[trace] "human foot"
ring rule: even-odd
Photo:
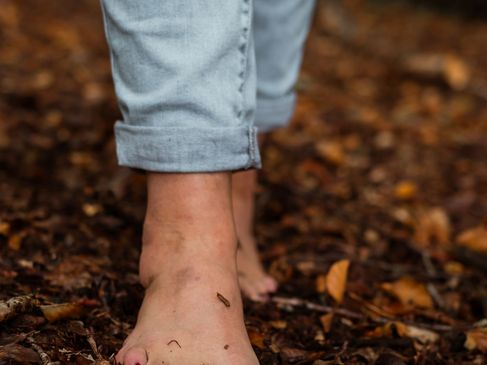
[[[178,270],[171,263],[164,271],[168,271],[152,281],[148,288],[138,316],[137,325],[125,342],[115,360],[124,365],[170,365],[214,364],[219,365],[256,365],[258,362],[249,342],[243,320],[241,298],[235,271],[219,267],[212,261],[206,263],[190,264],[186,260]]]
[[[254,206],[254,199],[256,184],[256,178],[257,174],[255,170],[250,170],[232,174],[232,193],[233,211],[237,235],[239,242],[237,253],[237,263],[239,278],[239,283],[244,294],[251,299],[257,301],[264,301],[268,299],[268,294],[276,291],[278,286],[277,281],[266,273],[260,260],[255,238],[253,232]]]
[[[230,187],[230,176],[226,174],[149,174],[148,185],[148,207],[144,225],[143,244],[140,262],[140,278],[146,292],[136,326],[115,358],[122,365],[210,365],[257,365],[258,362],[250,344],[244,324],[242,306],[236,268],[236,238],[233,224]]]

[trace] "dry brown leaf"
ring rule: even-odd
[[[345,155],[342,147],[340,143],[336,142],[326,141],[318,142],[315,148],[319,156],[323,158],[327,161],[332,163],[336,165],[342,165],[345,161]]]
[[[476,328],[466,333],[466,340],[464,346],[471,351],[477,349],[482,352],[487,353],[487,330],[484,328]]]
[[[384,290],[394,295],[401,303],[404,307],[412,306],[422,308],[433,308],[434,305],[433,300],[430,295],[425,286],[411,278],[408,277],[404,277],[392,283],[383,283],[381,286]]]
[[[98,204],[86,203],[84,205],[83,203],[82,209],[85,215],[89,216],[87,217],[92,217],[94,216],[103,210],[102,206]]]
[[[414,182],[410,181],[400,181],[395,187],[394,191],[394,195],[397,199],[406,200],[412,199],[412,198],[416,196],[417,192],[417,186]]]
[[[443,70],[444,76],[449,85],[454,89],[459,90],[464,89],[467,85],[469,81],[470,77],[470,71],[468,67],[464,61],[460,59],[456,56],[450,54],[445,56]]]
[[[467,85],[470,79],[470,70],[466,63],[456,55],[450,54],[415,54],[408,57],[405,61],[404,66],[408,71],[420,76],[443,79],[452,89],[459,90],[464,89]]]
[[[350,261],[346,259],[334,263],[329,270],[326,279],[326,287],[329,294],[334,298],[337,303],[341,303],[345,292]]]
[[[82,312],[82,308],[80,305],[73,303],[64,303],[60,304],[44,305],[40,306],[41,311],[48,321],[53,322],[62,319],[71,318],[75,318],[79,316]]]
[[[286,321],[280,320],[276,320],[274,321],[270,321],[269,323],[273,328],[280,329],[286,329],[288,324],[287,323]]]
[[[7,236],[10,230],[10,225],[9,223],[0,221],[0,234]]]
[[[29,348],[24,347],[18,344],[8,344],[4,346],[0,346],[0,364],[10,364],[14,362],[22,364],[35,363],[40,363],[40,358],[38,354],[33,350]]]
[[[480,252],[486,254],[487,254],[487,228],[483,226],[472,228],[462,232],[457,238],[457,242],[458,244],[474,251]]]
[[[248,334],[250,341],[252,345],[257,347],[262,350],[266,348],[265,344],[264,343],[264,337],[263,333],[255,329],[248,329]]]
[[[427,247],[434,243],[444,246],[448,245],[450,242],[450,238],[451,226],[449,218],[445,211],[442,208],[437,207],[419,212],[417,218],[415,226],[414,241],[417,244],[422,247]]]
[[[396,333],[402,337],[408,337],[416,340],[423,344],[435,342],[439,339],[439,335],[435,332],[425,329],[405,324],[401,322],[396,321],[394,322],[386,323],[385,325],[377,327],[372,331],[366,334],[371,337],[388,337],[392,336]]]
[[[14,234],[9,237],[8,242],[8,246],[11,250],[15,251],[19,251],[21,247],[23,238],[25,237],[25,233],[21,232],[23,233]]]
[[[333,313],[328,313],[321,316],[320,317],[320,321],[322,325],[322,327],[325,333],[329,333],[329,331],[330,331],[333,319]]]

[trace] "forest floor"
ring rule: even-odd
[[[487,364],[487,22],[415,7],[399,2],[348,1],[320,3],[308,45],[298,88],[300,95],[297,111],[290,127],[272,134],[262,151],[264,163],[257,200],[257,235],[267,269],[280,283],[279,292],[267,303],[245,302],[247,329],[261,364]],[[119,115],[112,87],[109,62],[97,0],[64,1],[0,0],[0,271],[0,364],[105,364],[119,348],[134,323],[143,292],[137,278],[137,263],[145,198],[145,175],[116,166],[112,126]]]

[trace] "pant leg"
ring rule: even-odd
[[[252,40],[252,0],[101,0],[107,42],[109,46],[115,90],[123,118],[114,125],[119,164],[151,171],[170,172],[204,172],[238,170],[261,166],[254,125],[256,77]]]
[[[254,32],[257,69],[257,105],[255,123],[261,133],[286,125],[293,114],[296,99],[294,88],[300,69],[304,44],[308,34],[315,4],[315,0],[255,0],[254,17]]]

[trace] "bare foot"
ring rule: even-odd
[[[276,291],[278,286],[277,281],[266,273],[260,260],[255,238],[253,232],[254,204],[256,181],[257,174],[255,170],[250,170],[232,174],[232,192],[233,210],[236,230],[239,243],[237,254],[237,263],[240,285],[244,294],[251,299],[257,301],[264,301],[268,299],[268,294]]]
[[[258,365],[258,361],[253,351],[245,329],[236,265],[236,238],[233,224],[230,191],[230,176],[223,174],[209,174],[203,181],[196,174],[178,175],[161,175],[149,175],[149,200],[144,229],[143,245],[140,263],[140,278],[147,291],[135,327],[116,356],[117,363],[128,365]]]

